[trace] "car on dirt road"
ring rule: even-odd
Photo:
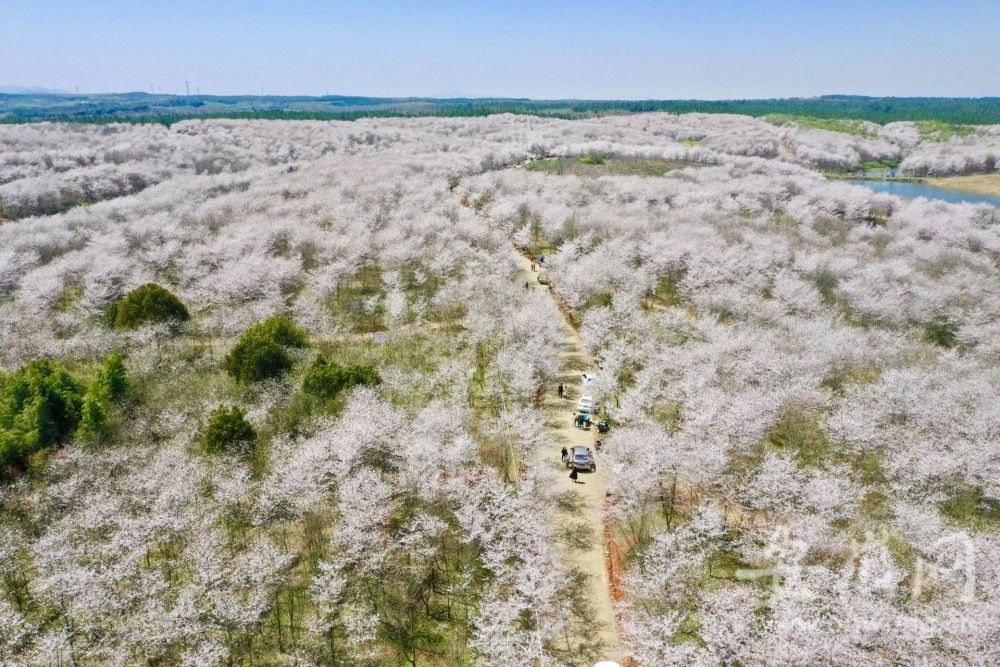
[[[592,472],[596,472],[596,465],[591,448],[584,446],[574,446],[569,452],[567,457],[566,466],[574,469]]]
[[[584,386],[586,386],[595,381],[598,377],[596,373],[590,372],[586,372],[581,374],[581,381]]]
[[[600,411],[601,407],[599,403],[595,402],[592,396],[588,394],[585,394],[578,400],[577,411],[585,413],[597,413]]]
[[[551,285],[551,279],[547,271],[541,271],[537,277],[537,283],[544,285]]]

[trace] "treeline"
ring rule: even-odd
[[[572,110],[578,113],[596,113],[664,111],[674,113],[731,113],[757,117],[773,114],[783,114],[816,118],[862,120],[882,124],[898,121],[938,121],[950,123],[983,125],[1000,123],[1000,97],[984,98],[946,98],[918,97],[908,98],[833,95],[813,98],[707,101],[703,100],[641,101],[591,101],[574,104]]]
[[[597,115],[659,111],[674,113],[732,113],[757,117],[778,114],[817,118],[861,120],[883,124],[896,121],[937,121],[956,124],[1000,124],[1000,98],[873,97],[837,95],[806,98],[722,100],[579,100],[376,98],[336,96],[319,97],[191,96],[147,95],[140,92],[120,95],[76,96],[38,95],[0,95],[0,123],[55,121],[98,123],[122,122],[170,124],[192,118],[213,118],[287,120],[356,120],[361,118],[425,116],[468,117],[506,113],[534,115],[571,119]]]

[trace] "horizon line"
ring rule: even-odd
[[[291,98],[327,99],[346,98],[377,100],[490,101],[531,102],[720,102],[798,100],[816,100],[840,98],[901,100],[918,99],[962,100],[1000,100],[1000,94],[984,96],[906,95],[875,95],[844,93],[826,93],[818,95],[792,96],[704,98],[694,97],[524,97],[496,95],[441,96],[429,95],[374,95],[339,93],[313,94],[303,93],[286,94],[234,93],[197,93],[193,94],[162,92],[152,93],[144,90],[87,92],[72,92],[59,89],[49,89],[39,86],[24,86],[0,85],[0,95],[11,96],[81,97],[92,96],[134,96],[188,98],[234,98],[276,99]],[[4,89],[24,89],[16,92],[4,92]]]

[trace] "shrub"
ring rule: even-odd
[[[274,422],[280,430],[293,437],[297,437],[306,432],[306,428],[310,418],[314,414],[318,401],[313,397],[302,392],[296,392],[292,397],[287,407],[275,413]]]
[[[945,348],[951,348],[956,344],[957,332],[957,327],[945,318],[940,317],[924,325],[924,334],[927,341]]]
[[[248,329],[230,351],[224,360],[222,366],[231,376],[241,383],[248,383],[281,376],[292,367],[292,360],[284,346],[301,347],[306,344],[306,335],[285,316],[274,316]]]
[[[255,431],[245,418],[245,412],[236,406],[220,406],[211,413],[203,435],[206,452],[213,454],[224,453],[234,453],[243,454],[247,453],[250,444],[256,437]]]
[[[357,385],[373,385],[380,384],[381,380],[376,370],[369,365],[345,366],[329,362],[322,356],[318,356],[305,375],[303,382],[303,392],[323,401],[329,401],[335,398],[344,390]]]
[[[292,360],[284,348],[273,341],[258,337],[244,338],[237,343],[223,362],[223,368],[238,381],[245,384],[270,378],[279,377],[289,370],[292,366]]]
[[[169,291],[152,282],[135,289],[122,299],[111,304],[105,312],[106,322],[114,328],[135,328],[144,324],[187,321],[191,318],[186,308],[180,300]]]
[[[30,362],[4,382],[4,390],[0,407],[0,465],[21,465],[26,457],[42,448],[56,444],[64,440],[74,432],[80,420],[82,403],[80,384],[56,361],[43,359]]]

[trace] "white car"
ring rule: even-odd
[[[595,381],[598,376],[594,373],[586,372],[581,374],[581,380],[583,385],[586,386]]]
[[[595,402],[592,396],[588,394],[584,394],[579,400],[577,407],[578,411],[586,413],[595,413],[600,411],[600,404]]]

